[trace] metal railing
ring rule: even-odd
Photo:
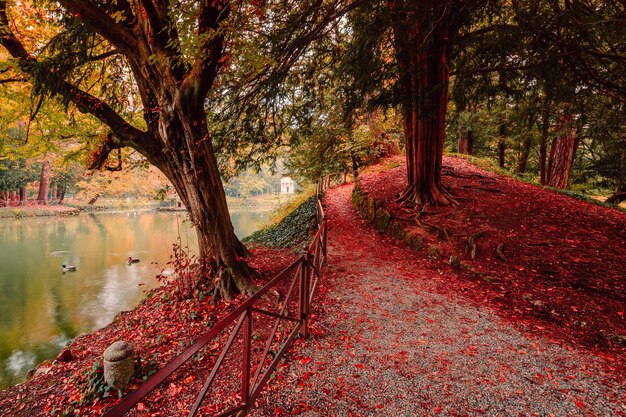
[[[121,417],[131,410],[154,389],[199,352],[210,342],[220,336],[225,337],[229,328],[230,334],[189,412],[188,417],[196,416],[213,385],[220,370],[225,367],[225,358],[237,343],[242,352],[239,358],[241,369],[238,384],[239,396],[233,395],[234,405],[213,404],[211,410],[203,410],[201,415],[228,416],[244,416],[251,408],[287,351],[297,336],[307,337],[311,304],[321,278],[327,255],[327,220],[321,200],[322,193],[327,183],[320,180],[317,191],[317,215],[318,229],[309,247],[305,247],[302,254],[299,258],[231,312],[181,353],[106,413],[102,417]],[[264,299],[281,285],[287,289],[285,297],[275,309],[268,308],[261,305]],[[259,340],[258,334],[253,334],[253,330],[266,331],[269,326],[261,318],[273,323],[265,341],[263,349],[253,349],[253,343]],[[264,326],[254,326],[255,319]],[[261,354],[254,357],[257,351]]]

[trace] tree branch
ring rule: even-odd
[[[184,65],[181,58],[180,47],[180,41],[176,25],[169,16],[168,2],[160,0],[140,0],[141,6],[145,12],[146,21],[142,16],[142,14],[138,14],[138,19],[148,25],[145,32],[152,42],[150,46],[157,51],[162,53],[169,58],[172,73],[177,81],[182,81],[184,77]]]
[[[125,141],[121,140],[113,134],[109,133],[104,141],[96,151],[92,155],[87,167],[88,169],[93,170],[104,168],[109,171],[120,171],[122,167],[121,152],[118,155],[118,165],[113,167],[105,166],[105,164],[111,152],[115,150],[119,150],[124,147],[129,146]]]
[[[132,54],[136,52],[137,41],[133,35],[132,31],[120,24],[90,0],[58,0],[65,8],[88,26],[101,35],[126,54]]]
[[[0,79],[0,84],[6,84],[14,82],[24,82],[28,81],[28,78],[24,77],[12,77],[14,78]]]
[[[185,78],[181,87],[186,97],[191,98],[193,102],[196,106],[202,104],[218,73],[223,52],[225,33],[224,23],[230,14],[230,4],[229,0],[202,0],[198,21],[198,35],[205,38],[204,42],[200,49],[200,55],[195,61],[190,72]]]

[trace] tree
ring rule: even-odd
[[[232,291],[249,292],[251,288],[248,278],[252,272],[243,259],[249,253],[234,234],[211,140],[207,127],[204,101],[226,59],[225,40],[231,9],[228,1],[200,1],[190,6],[197,6],[197,47],[191,59],[186,59],[177,24],[178,15],[165,2],[155,1],[102,3],[90,1],[61,0],[62,22],[66,28],[55,38],[71,52],[63,58],[80,60],[73,69],[96,58],[96,53],[123,56],[142,102],[145,130],[138,128],[125,119],[103,99],[88,92],[37,56],[26,50],[10,26],[6,1],[0,1],[0,43],[14,57],[16,65],[35,82],[94,116],[111,129],[90,162],[91,169],[102,166],[112,151],[127,146],[136,149],[167,176],[188,209],[198,234],[200,257],[216,274],[216,294],[229,298]],[[85,39],[81,45],[68,44],[74,39]],[[94,38],[103,50],[91,47]]]
[[[561,116],[558,123],[557,130],[559,132],[552,142],[550,156],[548,162],[547,179],[546,183],[550,186],[563,189],[567,187],[569,182],[570,174],[578,144],[578,139],[576,132],[575,119],[567,112]]]

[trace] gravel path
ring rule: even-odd
[[[330,256],[325,285],[314,308],[318,314],[313,323],[313,337],[295,352],[259,400],[259,408],[250,414],[256,416],[300,415],[305,416],[460,416],[473,415],[506,416],[534,415],[543,416],[626,416],[626,395],[623,375],[613,370],[611,364],[591,354],[522,334],[487,308],[474,304],[461,295],[446,291],[445,280],[452,279],[415,253],[395,245],[390,239],[374,231],[356,216],[350,201],[352,186],[343,186],[327,192]]]

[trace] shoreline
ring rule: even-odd
[[[95,205],[91,206],[77,202],[72,202],[65,204],[10,206],[11,207],[0,206],[0,219],[17,219],[35,217],[62,217],[79,215],[81,213],[110,213],[146,211],[175,212],[186,212],[186,208],[182,207],[177,207],[172,203],[152,201],[142,204],[133,205],[119,204]],[[275,209],[290,198],[279,194],[268,194],[266,195],[256,196],[244,198],[238,197],[227,197],[227,203],[231,211],[239,211],[243,209],[254,209],[262,211],[271,211]]]

